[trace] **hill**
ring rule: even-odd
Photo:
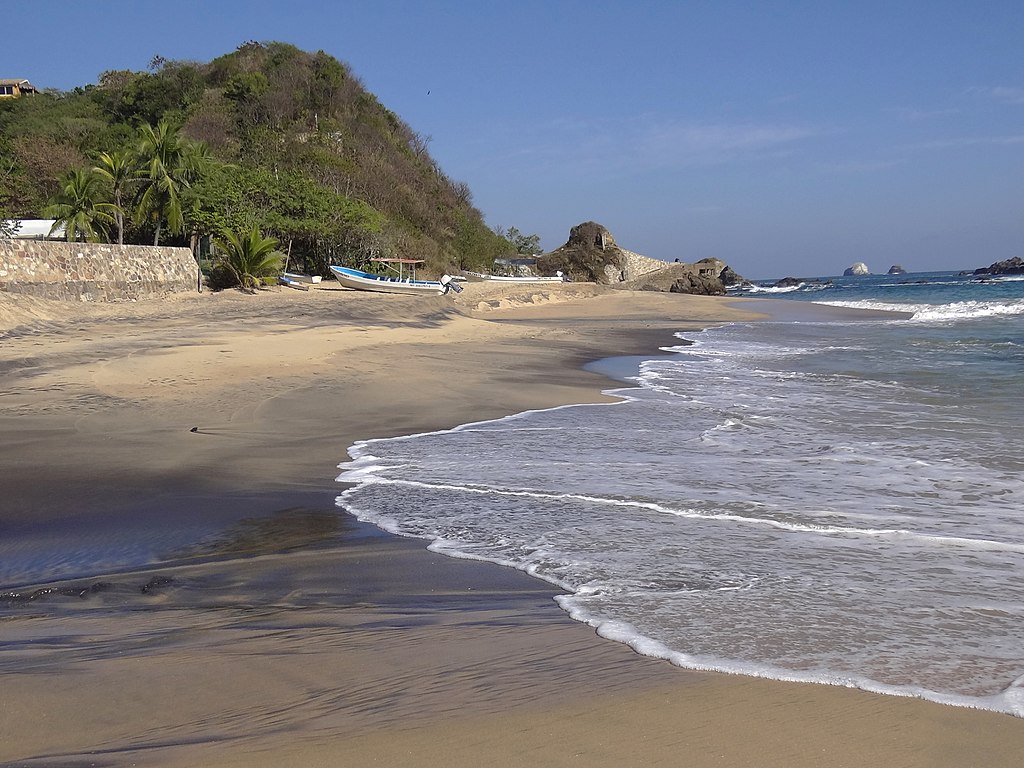
[[[515,248],[486,226],[466,184],[449,179],[428,153],[427,141],[367,91],[348,66],[323,52],[308,53],[286,43],[249,43],[208,63],[154,59],[148,72],[104,71],[98,82],[66,92],[47,91],[0,104],[0,218],[43,218],[42,211],[61,189],[61,179],[74,169],[95,166],[100,156],[137,146],[140,129],[163,122],[179,127],[181,136],[203,148],[204,168],[182,192],[183,227],[162,234],[152,216],[131,217],[125,224],[124,242],[188,245],[226,230],[244,231],[255,225],[290,249],[292,266],[323,274],[328,263],[360,265],[377,256],[426,258],[428,274],[456,268],[479,269]]]

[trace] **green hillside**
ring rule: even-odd
[[[322,52],[307,53],[285,43],[249,43],[208,63],[155,59],[147,72],[107,71],[98,82],[67,92],[47,92],[0,103],[0,218],[54,218],[52,203],[80,195],[84,180],[69,175],[76,169],[102,168],[89,191],[102,205],[121,202],[124,242],[190,245],[230,231],[244,234],[254,226],[290,251],[293,268],[324,274],[328,264],[365,265],[372,256],[425,258],[428,273],[489,267],[495,257],[516,250],[510,241],[487,228],[466,184],[449,179],[427,152],[427,141],[367,91],[347,65]],[[160,176],[152,163],[170,161],[156,138],[176,140],[181,177]],[[96,238],[117,242],[118,229],[113,207],[95,211]],[[135,158],[130,173],[117,183],[117,157]],[[179,204],[180,221],[164,213]],[[140,154],[149,127],[149,151]]]

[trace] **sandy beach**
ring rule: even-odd
[[[537,408],[604,400],[612,381],[582,366],[600,358],[654,353],[674,343],[673,332],[759,317],[761,302],[614,290],[583,284],[535,287],[471,284],[457,297],[379,296],[331,288],[176,296],[122,304],[72,306],[0,293],[1,538],[27,548],[56,541],[55,573],[74,573],[76,550],[95,550],[129,528],[165,545],[159,565],[87,571],[68,578],[0,581],[0,766],[359,766],[565,766],[1016,766],[1024,749],[1024,722],[1013,717],[848,689],[694,672],[644,657],[569,619],[554,603],[552,587],[513,570],[433,555],[421,541],[392,537],[347,516],[336,507],[338,465],[356,440],[415,433]],[[191,530],[214,531],[188,544]]]

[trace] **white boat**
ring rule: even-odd
[[[415,266],[424,262],[420,260],[402,259],[373,259],[384,264],[396,272],[395,276],[374,274],[351,268],[331,265],[330,270],[338,282],[345,287],[357,290],[390,293],[413,294],[446,294],[450,289],[460,293],[462,288],[454,283],[448,274],[436,281],[415,280]]]
[[[285,272],[283,275],[284,278],[294,282],[310,284],[320,284],[323,278],[319,275],[306,275],[298,273],[293,273]]]
[[[556,276],[549,277],[535,276],[509,276],[491,275],[472,272],[464,272],[468,280],[473,281],[480,281],[510,283],[516,284],[539,283],[560,283],[565,281],[564,277],[560,271]]]
[[[286,272],[279,277],[279,282],[283,285],[300,290],[309,290],[320,284],[322,280],[322,276],[312,276]]]

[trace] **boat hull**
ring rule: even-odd
[[[504,276],[490,275],[468,272],[462,273],[470,282],[495,282],[519,284],[544,283],[560,283],[565,281],[562,276],[545,277],[535,276]]]
[[[375,292],[420,295],[438,295],[445,293],[444,286],[438,281],[426,281],[394,278],[372,274],[350,268],[331,265],[330,269],[336,280],[345,287],[350,289]]]

